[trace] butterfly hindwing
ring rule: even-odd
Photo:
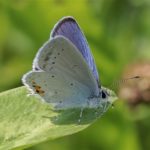
[[[40,72],[36,72],[30,71],[24,78],[25,84],[27,84],[32,91],[32,93],[37,94],[45,101],[48,103],[51,103],[54,108],[57,109],[63,109],[72,108],[79,107],[77,108],[84,107],[86,104],[87,99],[88,101],[88,96],[90,96],[90,89],[86,86],[77,81],[72,78],[65,75],[62,75],[58,73],[49,73],[41,71]]]

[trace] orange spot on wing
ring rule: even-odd
[[[41,86],[37,85],[36,84],[34,81],[35,85],[34,83],[33,86],[35,90],[35,92],[42,96],[44,96],[45,91],[43,90],[42,90]]]

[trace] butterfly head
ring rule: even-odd
[[[116,92],[114,92],[111,90],[107,88],[103,87],[101,87],[100,92],[100,96],[99,96],[101,100],[104,100],[105,102],[105,100],[110,103],[112,103],[117,99],[118,99],[115,93]]]

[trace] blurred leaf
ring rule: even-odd
[[[56,112],[52,111],[51,106],[48,104],[42,102],[35,96],[27,96],[28,93],[25,87],[20,87],[0,94],[0,121],[1,119],[0,128],[0,149],[11,149],[21,147],[27,147],[46,140],[51,139],[51,140],[56,138],[75,133],[89,126],[93,121],[98,118],[94,115],[96,110],[92,109],[84,110],[82,118],[80,124],[78,121],[81,109],[73,109],[62,111]]]
[[[49,148],[53,148],[55,150],[77,150],[75,149],[82,150],[142,150],[141,145],[141,143],[137,134],[136,126],[132,119],[131,120],[131,115],[128,109],[127,105],[124,104],[122,100],[117,100],[119,101],[116,101],[114,105],[115,105],[113,109],[109,109],[109,111],[97,121],[91,125],[91,126],[75,135],[71,135],[58,139],[52,141],[48,141],[37,145],[28,149],[29,150],[49,150]]]

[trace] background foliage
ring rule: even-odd
[[[21,78],[24,73],[31,69],[32,61],[37,51],[46,40],[48,40],[50,31],[54,25],[61,17],[69,15],[74,16],[84,31],[93,53],[99,71],[102,84],[108,87],[110,86],[113,80],[120,78],[121,74],[126,66],[134,62],[140,62],[144,60],[150,60],[150,18],[150,1],[146,0],[83,0],[69,1],[71,0],[6,0],[0,0],[0,70],[1,74],[0,81],[0,91],[7,90],[22,85]],[[106,113],[101,119],[85,130],[79,133],[53,141],[40,144],[30,148],[27,150],[46,150],[50,149],[63,150],[72,150],[76,149],[81,150],[97,150],[101,149],[120,150],[142,150],[150,148],[149,140],[150,138],[150,132],[149,123],[150,113],[147,105],[139,105],[131,111],[127,105],[120,100],[115,104],[115,108]]]

